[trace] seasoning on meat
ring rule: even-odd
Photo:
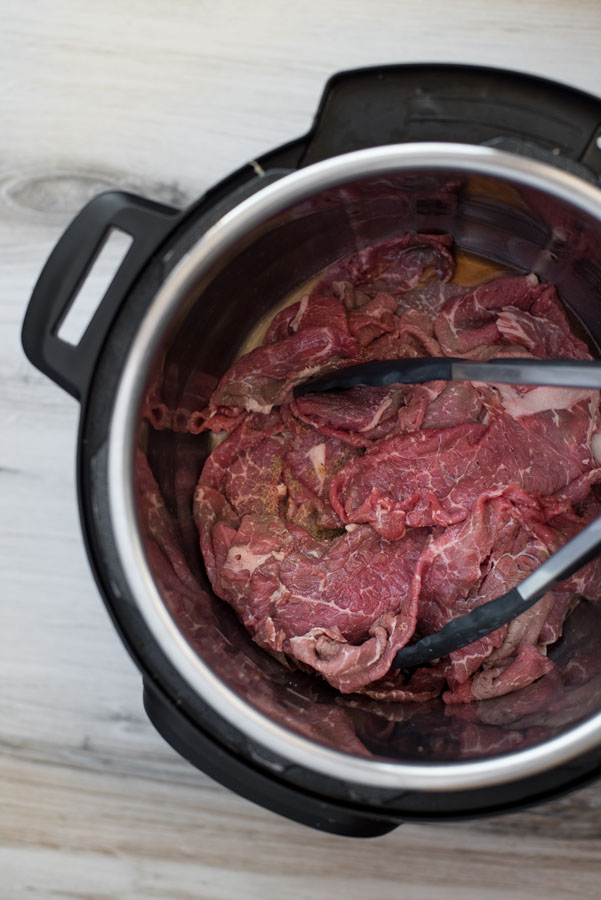
[[[447,622],[511,589],[601,511],[601,469],[592,449],[599,445],[599,391],[435,381],[417,386],[363,387],[293,399],[292,388],[309,375],[368,359],[449,355],[483,360],[501,356],[590,359],[587,345],[574,334],[552,284],[540,284],[535,276],[501,276],[469,290],[451,282],[454,267],[449,236],[408,234],[353,253],[330,268],[309,294],[274,317],[262,345],[239,359],[221,379],[206,409],[190,418],[190,429],[229,433],[205,463],[194,497],[194,514],[207,571],[215,593],[230,604],[259,646],[312,669],[343,693],[358,692],[383,701],[442,699],[453,704],[492,698],[524,687],[554,669],[545,649],[560,638],[564,619],[581,596],[601,600],[601,563],[595,561],[561,584],[515,621],[409,677],[390,667],[397,650],[413,638],[439,630]]]

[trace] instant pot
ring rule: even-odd
[[[191,513],[194,486],[211,445],[209,436],[177,429],[178,418],[201,408],[255,326],[293,289],[335,260],[366,245],[407,231],[452,233],[457,247],[554,283],[572,315],[598,349],[601,336],[601,100],[540,78],[485,68],[437,65],[385,66],[337,74],[328,82],[310,133],[238,169],[183,212],[121,191],[100,194],[79,213],[56,245],[35,287],[23,325],[23,346],[32,363],[81,402],[77,471],[82,530],[95,578],[120,637],[143,675],[145,710],[160,733],[187,760],[239,794],[296,821],[341,835],[383,835],[404,820],[439,820],[497,813],[542,800],[597,776],[601,766],[601,610],[583,601],[567,621],[563,636],[550,653],[557,665],[553,673],[515,694],[448,709],[441,702],[384,704],[356,695],[341,696],[314,675],[287,668],[254,645],[229,607],[211,594]],[[131,234],[133,242],[78,345],[67,344],[57,332],[111,229]],[[180,590],[165,562],[167,552],[145,514],[143,480],[150,469],[170,515],[170,544],[194,578],[194,591]],[[176,427],[164,428],[164,409]]]

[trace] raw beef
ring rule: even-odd
[[[344,524],[370,522],[378,532],[389,538],[401,537],[406,526],[453,525],[466,517],[474,502],[484,491],[510,485],[519,485],[531,493],[546,496],[552,495],[597,467],[590,448],[591,423],[595,421],[594,392],[588,392],[568,410],[546,406],[556,393],[561,403],[560,389],[547,390],[545,405],[538,413],[515,418],[496,403],[497,395],[491,393],[495,406],[483,399],[488,412],[488,424],[472,422],[441,428],[423,428],[417,432],[380,442],[338,473],[331,486],[331,502]]]
[[[136,458],[136,470],[141,528],[145,549],[163,600],[192,646],[226,683],[235,686],[238,693],[269,717],[311,739],[355,755],[370,756],[369,752],[357,736],[347,712],[330,701],[323,701],[319,696],[311,697],[309,691],[289,690],[278,670],[282,670],[279,662],[248,646],[243,634],[237,634],[231,623],[226,629],[220,621],[215,604],[195,579],[178,545],[176,524],[166,507],[161,493],[143,453],[138,451]]]
[[[507,626],[411,675],[390,668],[397,650],[413,638],[440,630],[446,623],[512,588],[601,511],[601,468],[593,450],[599,445],[599,395],[596,391],[436,381],[418,386],[362,387],[293,399],[292,387],[310,375],[363,360],[438,355],[486,359],[506,355],[589,359],[588,347],[573,333],[553,286],[539,283],[535,276],[502,276],[469,290],[454,284],[450,237],[442,235],[410,234],[367,247],[332,265],[309,294],[274,317],[262,345],[239,359],[222,377],[205,409],[189,414],[188,429],[228,433],[205,463],[194,497],[194,515],[206,568],[215,593],[231,605],[260,648],[320,675],[342,693],[360,692],[378,701],[429,701],[441,695],[449,706],[498,697],[523,688],[554,670],[546,649],[561,637],[564,620],[581,597],[601,600],[601,564],[594,561]],[[473,720],[463,735],[466,756],[475,753],[492,735]]]

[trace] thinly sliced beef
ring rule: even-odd
[[[224,493],[238,515],[253,514],[267,516],[278,516],[281,499],[280,486],[284,464],[285,444],[281,437],[265,437],[257,444],[241,452],[224,474]]]
[[[394,296],[389,293],[380,292],[357,309],[351,309],[348,315],[349,328],[351,333],[357,340],[359,347],[364,347],[383,334],[395,332],[397,327],[396,313],[398,305]]]
[[[188,418],[187,430],[223,429],[229,434],[208,457],[194,495],[194,513],[206,566],[215,593],[229,603],[259,646],[287,662],[318,673],[342,693],[359,692],[372,703],[428,703],[441,695],[462,727],[432,736],[430,746],[451,741],[466,757],[529,744],[543,733],[535,722],[506,739],[495,726],[507,693],[520,692],[524,711],[545,677],[558,677],[547,651],[561,638],[566,617],[582,597],[601,601],[601,561],[593,561],[506,626],[412,674],[390,669],[397,649],[508,591],[601,512],[601,423],[598,391],[461,382],[359,388],[292,399],[292,386],[310,375],[367,360],[453,355],[485,360],[504,355],[590,359],[588,347],[574,334],[554,289],[532,276],[499,277],[468,290],[450,282],[454,269],[448,236],[409,234],[362,249],[335,263],[303,299],[278,313],[269,327],[262,346],[241,357],[220,380],[207,408]],[[474,709],[480,700],[501,704],[487,725]]]
[[[434,333],[432,320],[424,313],[414,310],[406,310],[399,318],[395,331],[374,340],[361,350],[361,360],[379,360],[399,358],[416,358],[426,356],[440,356],[444,355]]]
[[[333,326],[345,333],[349,333],[346,311],[340,300],[330,294],[320,294],[314,292],[303,296],[301,300],[283,309],[275,316],[266,333],[263,341],[264,345],[276,343],[284,339],[308,328],[317,327],[327,328]]]
[[[417,430],[421,425],[428,402],[437,391],[425,386],[415,389],[401,385],[396,385],[389,387],[358,387],[345,391],[305,396],[291,402],[291,410],[298,419],[312,426],[321,433],[358,447],[367,447],[375,441],[395,433]]]
[[[552,285],[539,284],[535,275],[524,277],[502,277],[486,283],[463,295],[448,299],[434,324],[435,335],[447,355],[463,355],[479,347],[500,344],[520,345],[536,356],[566,358],[590,358],[587,346],[571,333],[568,322]]]
[[[226,634],[213,606],[214,602],[195,579],[178,547],[175,524],[164,504],[160,491],[144,455],[140,451],[136,458],[136,470],[140,501],[140,525],[149,562],[164,602],[190,644],[226,683],[235,687],[238,693],[266,715],[308,738],[340,750],[362,756],[372,755],[357,736],[352,720],[347,712],[332,702],[322,702],[300,694],[298,690],[288,691],[279,676],[280,664],[259,651],[254,652],[245,635],[229,628]],[[212,503],[207,503],[208,519],[198,510],[198,520],[205,535],[211,518]]]
[[[333,479],[330,494],[332,504],[343,523],[369,523],[381,534],[391,540],[403,537],[407,526],[418,527],[437,525],[447,526],[463,520],[467,514],[469,504],[488,480],[479,466],[476,472],[474,462],[488,428],[479,424],[468,424],[442,430],[429,429],[389,439],[367,451],[363,457],[350,463]]]
[[[422,284],[420,284],[406,292],[402,293],[399,298],[399,306],[404,311],[414,310],[426,315],[432,322],[441,312],[447,301],[451,298],[456,298],[470,290],[452,282],[441,282],[437,280],[432,280]]]
[[[203,468],[200,479],[201,483],[212,486],[218,490],[224,490],[227,474],[231,466],[235,464],[240,455],[244,454],[267,438],[281,434],[285,428],[280,412],[275,411],[268,415],[260,413],[244,414],[239,428],[219,444],[208,458]]]
[[[488,665],[481,671],[474,675],[471,681],[443,694],[443,698],[447,703],[470,702],[477,700],[486,700],[519,690],[552,671],[555,665],[532,645],[525,642],[517,647],[516,655],[499,661],[496,665]]]
[[[287,506],[286,519],[313,533],[320,529],[338,529],[342,526],[329,501],[329,486],[334,475],[357,455],[357,451],[345,443],[313,429],[305,428],[300,434],[301,428],[296,428],[296,434],[289,442],[285,453],[283,478],[287,491],[286,500]]]
[[[234,538],[240,523],[239,518],[225,498],[220,492],[209,486],[199,483],[195,491],[193,509],[194,518],[199,532],[200,540],[200,545],[208,576],[215,591],[219,596],[223,596],[223,592],[220,587],[220,574],[226,559],[229,546]]]
[[[156,430],[161,430],[171,428],[173,420],[173,411],[164,400],[163,393],[163,385],[165,377],[164,366],[164,358],[155,363],[150,374],[142,405],[142,416],[148,420]]]
[[[432,428],[437,429],[454,426],[465,423],[476,423],[480,421],[484,411],[484,404],[482,395],[470,382],[449,382],[440,393],[429,402],[421,424],[421,428]]]
[[[477,497],[485,491],[516,484],[533,493],[548,495],[558,493],[597,465],[591,453],[591,432],[595,419],[591,391],[570,409],[545,409],[534,415],[524,415],[517,419],[498,408],[489,409],[489,424],[468,423],[442,429],[426,428],[419,432],[382,441],[344,468],[332,482],[331,503],[344,523],[372,523],[374,528],[388,537],[403,533],[406,526],[451,525],[464,520]]]
[[[580,520],[576,517],[555,516],[543,503],[535,504],[530,496],[521,490],[511,489],[498,496],[481,495],[474,505],[470,519],[461,525],[448,529],[424,549],[417,564],[412,586],[419,594],[417,630],[422,633],[431,633],[439,630],[448,622],[495,598],[499,593],[499,581],[505,592],[518,584],[571,536],[591,520]],[[499,696],[525,686],[553,669],[553,665],[546,657],[546,644],[559,638],[565,615],[574,598],[574,578],[578,579],[580,592],[586,595],[587,590],[599,597],[601,571],[599,561],[594,561],[542,598],[532,607],[509,624],[474,643],[451,654],[448,660],[435,667],[451,688],[442,697],[450,704]]]
[[[310,539],[293,526],[287,529],[282,521],[261,519],[249,516],[242,519],[239,529],[229,542],[227,557],[219,575],[220,592],[234,607],[259,644],[267,649],[286,653],[323,674],[333,686],[344,692],[354,691],[385,674],[397,649],[409,641],[415,626],[416,607],[408,600],[411,575],[426,536],[424,531],[415,530],[402,541],[384,542],[369,528],[358,528],[325,544]]]
[[[185,384],[177,406],[173,413],[173,421],[172,426],[174,431],[196,433],[198,432],[200,422],[199,417],[200,413],[206,406],[218,382],[217,378],[202,371],[194,370]],[[228,423],[230,430],[232,423]]]
[[[180,374],[179,367],[162,359],[154,367],[144,399],[142,414],[156,430],[170,429],[177,432],[186,432],[197,433],[204,419],[200,412],[205,408],[218,382],[216,377],[199,369],[193,369],[183,385],[180,384]]]
[[[372,296],[381,291],[401,293],[415,287],[427,275],[439,281],[449,281],[453,274],[455,266],[450,250],[452,239],[447,235],[434,235],[414,233],[408,233],[400,237],[369,246],[345,258],[331,267],[315,288],[316,292],[324,293],[330,291],[334,282],[348,282]]]
[[[334,360],[353,356],[356,351],[356,340],[335,326],[311,326],[270,345],[259,347],[244,356],[230,368],[220,381],[212,397],[205,427],[210,427],[210,415],[222,414],[222,407],[232,408],[237,415],[241,410],[268,413],[288,399],[292,387],[306,377],[319,371]]]

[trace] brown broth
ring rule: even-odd
[[[461,250],[455,250],[454,255],[456,267],[452,282],[464,287],[473,287],[502,275],[516,275],[516,271],[479,255]]]

